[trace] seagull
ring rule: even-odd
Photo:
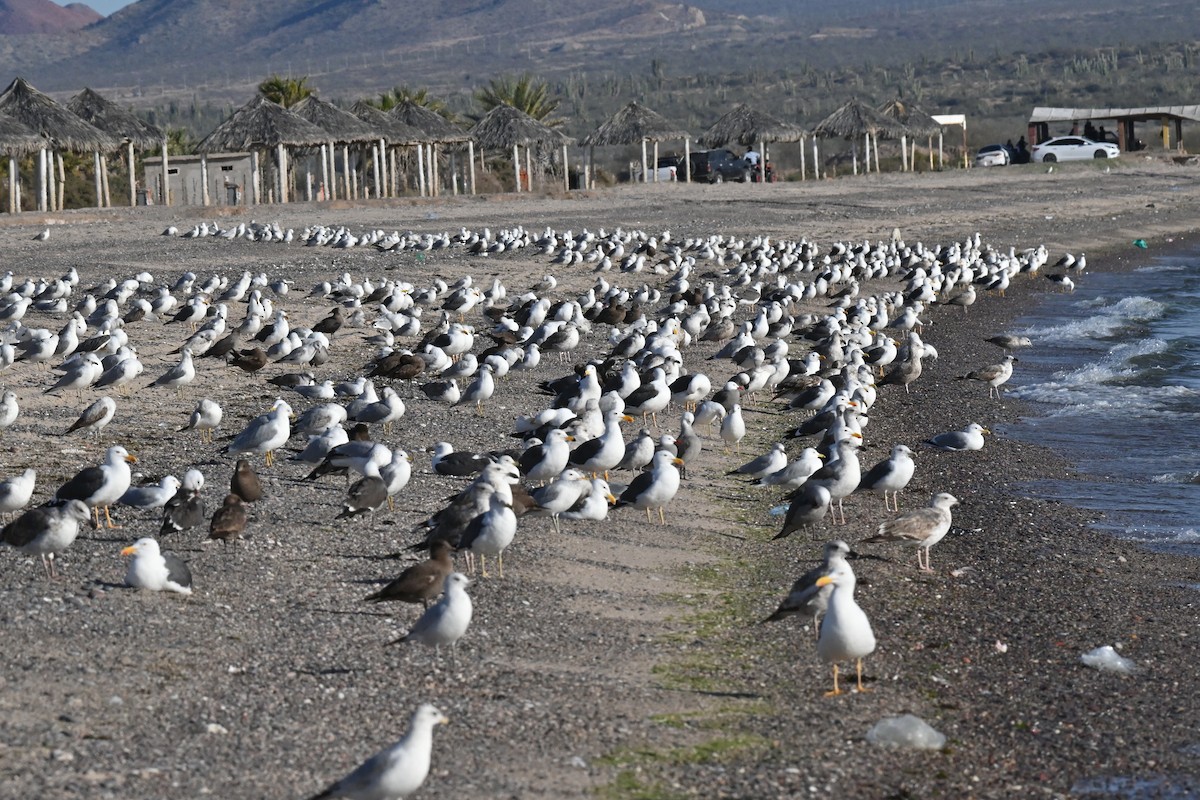
[[[728,475],[741,474],[753,479],[761,479],[784,468],[788,464],[785,443],[778,442],[766,453],[726,473]]]
[[[432,449],[431,467],[436,474],[457,477],[468,477],[476,474],[482,470],[490,461],[489,457],[469,452],[454,451],[453,445],[447,442],[437,442]]]
[[[223,409],[217,402],[208,398],[202,398],[197,404],[191,415],[187,424],[176,430],[182,432],[188,430],[196,430],[199,434],[201,442],[213,442],[213,432],[221,423],[223,416]]]
[[[475,403],[478,415],[483,415],[483,404],[492,397],[495,391],[495,383],[493,375],[494,370],[491,365],[486,363],[480,367],[473,381],[462,391],[460,397],[453,405]]]
[[[63,435],[69,434],[78,430],[93,431],[98,440],[104,427],[114,418],[116,410],[116,403],[111,397],[105,396],[100,398],[88,406],[74,423],[65,431]]]
[[[161,386],[179,389],[191,383],[196,375],[192,355],[191,347],[184,347],[181,353],[180,361],[157,378],[148,388]]]
[[[991,365],[972,371],[965,375],[959,376],[959,380],[971,379],[987,383],[989,387],[989,398],[994,394],[997,400],[1001,399],[999,387],[1009,380],[1013,373],[1013,364],[1019,360],[1011,355],[1006,355],[1000,363]]]
[[[513,541],[517,528],[517,519],[511,505],[497,493],[493,492],[488,499],[488,508],[471,522],[464,531],[458,548],[480,556],[482,577],[489,577],[486,568],[486,558],[490,555],[496,558],[499,574],[499,578],[503,579],[503,552]]]
[[[856,491],[869,491],[882,494],[885,501],[885,510],[898,511],[898,492],[906,487],[911,480],[915,471],[915,465],[912,459],[912,450],[904,444],[897,444],[893,448],[889,457],[876,464],[862,476]],[[892,495],[892,504],[889,504],[888,497],[889,491]]]
[[[159,536],[190,529],[201,523],[205,516],[204,502],[200,492],[204,484],[204,476],[198,469],[190,469],[184,474],[180,490],[165,504],[162,523],[160,527]]]
[[[136,458],[128,453],[123,446],[109,447],[102,465],[84,468],[58,489],[55,495],[55,500],[81,500],[93,510],[94,526],[99,528],[99,509],[104,508],[107,527],[111,529],[117,527],[112,522],[109,512],[109,506],[117,501],[129,489],[131,482],[130,463],[136,463]]]
[[[586,475],[578,469],[571,468],[564,471],[552,482],[535,490],[532,494],[539,508],[537,513],[550,515],[556,533],[561,533],[559,515],[575,506],[579,501],[591,491],[591,485]]]
[[[65,372],[54,385],[44,391],[44,394],[53,394],[66,389],[73,389],[80,390],[93,384],[104,373],[100,358],[93,353],[86,353]]]
[[[363,601],[375,603],[397,601],[408,603],[422,603],[427,610],[430,601],[437,597],[443,587],[445,579],[453,570],[454,565],[452,556],[454,549],[448,542],[439,540],[432,543],[429,558],[405,569],[400,575],[377,592],[367,596]]]
[[[881,523],[876,535],[864,540],[866,542],[886,542],[901,541],[917,547],[918,566],[921,571],[932,572],[929,560],[930,549],[942,539],[950,529],[952,517],[950,509],[958,504],[958,500],[951,494],[943,492],[934,495],[929,506],[908,512],[890,521]],[[925,551],[925,557],[922,563],[921,550]]]
[[[573,520],[602,521],[607,518],[609,507],[616,503],[617,499],[612,493],[611,488],[605,479],[597,477],[592,479],[590,492],[567,511],[563,512],[560,516],[564,518]]]
[[[665,524],[664,508],[677,494],[680,484],[680,475],[677,465],[682,465],[683,461],[666,450],[659,450],[652,459],[650,469],[638,475],[634,479],[618,498],[617,507],[630,506],[646,510],[647,522],[651,522],[651,509],[658,509],[661,524]]]
[[[951,451],[980,450],[984,447],[984,435],[991,432],[977,423],[972,423],[962,430],[939,433],[924,442],[940,450]]]
[[[239,454],[250,453],[264,454],[266,464],[269,468],[273,463],[273,451],[284,445],[290,437],[290,419],[293,414],[290,405],[281,399],[277,399],[269,412],[254,419],[222,452]]]
[[[155,591],[168,591],[186,595],[192,595],[192,576],[186,564],[172,554],[161,552],[157,541],[149,537],[143,537],[121,551],[122,556],[132,556],[125,577],[126,584],[133,588]]]
[[[411,794],[421,787],[429,772],[432,747],[432,731],[435,725],[449,722],[436,707],[423,703],[411,717],[408,731],[397,743],[373,756],[349,774],[309,800],[327,800],[333,798],[345,798],[349,800],[398,800]]]
[[[527,448],[521,455],[518,461],[521,472],[528,481],[535,482],[545,482],[558,476],[567,466],[570,456],[570,449],[567,442],[574,441],[574,437],[567,434],[564,430],[556,428],[548,433],[544,442]]]
[[[247,513],[241,497],[237,494],[232,492],[225,497],[222,505],[214,514],[210,522],[210,528],[208,540],[220,540],[224,549],[230,540],[237,541],[242,537],[247,523]]]
[[[11,478],[0,483],[0,513],[6,517],[25,508],[31,500],[36,481],[36,470],[31,468],[25,470],[21,475]]]
[[[812,447],[804,449],[798,457],[790,462],[782,469],[764,476],[753,485],[760,486],[773,486],[785,491],[792,491],[803,485],[808,478],[820,469],[825,456]]]
[[[0,429],[8,428],[13,424],[19,415],[20,411],[15,392],[10,391],[6,391],[0,401]]]
[[[161,508],[172,498],[181,486],[180,480],[171,474],[162,478],[158,485],[135,487],[131,487],[119,498],[118,503],[145,510]]]
[[[73,543],[79,532],[79,526],[90,518],[88,506],[80,500],[70,500],[63,504],[55,506],[42,506],[28,510],[0,531],[0,538],[7,544],[28,553],[39,555],[48,578],[53,578],[57,575],[54,563],[56,555],[64,551]]]
[[[821,587],[817,586],[817,581],[823,576],[829,574],[846,562],[846,557],[851,554],[850,546],[842,540],[834,540],[826,543],[822,561],[819,565],[809,570],[794,582],[788,594],[778,607],[763,623],[777,621],[796,614],[812,618],[819,634],[820,617],[825,613],[832,590],[831,584]]]
[[[847,438],[839,438],[834,447],[836,457],[829,459],[827,463],[809,477],[808,482],[823,486],[829,491],[832,500],[837,503],[841,518],[841,524],[846,524],[842,501],[858,487],[861,477],[861,469],[857,454],[857,448],[862,437],[859,433],[850,431],[843,426],[839,433]],[[837,525],[837,514],[833,521]]]
[[[843,693],[838,686],[838,661],[856,660],[857,687],[859,692],[869,691],[862,685],[862,659],[874,651],[876,642],[869,620],[854,598],[856,578],[848,563],[843,560],[833,566],[832,571],[819,578],[815,583],[816,587],[833,586],[826,613],[821,623],[816,650],[823,660],[833,665],[834,688],[825,696],[836,696]]]
[[[743,418],[740,404],[735,403],[723,420],[720,429],[720,436],[727,448],[731,446],[736,447],[736,452],[740,455],[740,441],[746,436],[746,427]]]
[[[1003,349],[1006,353],[1011,350],[1019,348],[1033,346],[1030,337],[1010,334],[1003,334],[991,337],[985,340]]]
[[[810,526],[821,521],[827,514],[831,506],[831,493],[823,484],[809,482],[803,484],[794,492],[786,514],[783,527],[773,540],[786,538],[798,530],[808,530]]]
[[[472,618],[473,606],[466,589],[470,582],[466,575],[453,571],[444,580],[442,597],[421,616],[406,635],[387,644],[410,642],[431,645],[440,653],[440,646],[446,644],[452,647],[452,660],[457,641],[465,635]]]
[[[230,493],[236,495],[245,503],[251,503],[256,502],[263,497],[264,493],[260,479],[249,462],[245,459],[238,459],[231,480]]]

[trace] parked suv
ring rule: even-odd
[[[745,183],[750,177],[750,168],[743,158],[726,149],[713,150],[692,152],[689,157],[692,181],[704,181],[710,183],[720,183],[726,180],[734,180]]]

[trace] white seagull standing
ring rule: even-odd
[[[879,524],[878,534],[863,541],[868,542],[883,542],[902,541],[917,548],[919,570],[932,573],[929,559],[931,547],[941,541],[950,529],[952,519],[951,508],[958,504],[958,500],[951,494],[943,492],[934,495],[929,506],[908,512],[890,521]],[[923,562],[921,556],[922,550],[926,553]]]
[[[433,646],[440,655],[440,645],[452,645],[452,662],[457,641],[464,636],[472,619],[473,607],[466,589],[470,582],[466,576],[456,571],[446,577],[442,597],[421,616],[406,635],[388,643],[414,642]]]
[[[234,454],[256,453],[264,455],[266,464],[269,468],[273,463],[272,452],[282,446],[290,437],[290,419],[292,415],[292,408],[283,399],[277,399],[269,412],[256,418],[225,448],[223,452]]]
[[[856,578],[848,563],[843,560],[828,573],[817,580],[815,586],[822,587],[832,584],[834,588],[820,629],[817,647],[818,653],[822,659],[833,666],[834,688],[825,696],[835,696],[843,693],[838,686],[838,661],[856,660],[857,687],[860,693],[868,691],[862,684],[862,659],[874,651],[876,642],[869,620],[854,598]]]

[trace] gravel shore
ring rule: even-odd
[[[168,798],[308,797],[399,736],[416,705],[431,701],[451,719],[435,732],[433,770],[419,798],[947,798],[1193,796],[1200,791],[1194,560],[1146,552],[1089,529],[1084,511],[1027,497],[1026,483],[1072,470],[1057,454],[1005,438],[1002,430],[1030,410],[958,376],[999,359],[986,337],[1000,333],[1054,284],[1022,275],[1004,297],[985,296],[969,310],[936,306],[924,338],[940,352],[911,390],[882,386],[866,432],[865,466],[903,442],[917,450],[917,475],[899,499],[904,511],[945,490],[959,498],[950,535],[932,551],[935,574],[918,573],[911,549],[862,544],[858,596],[880,643],[865,663],[869,692],[826,699],[830,671],[816,656],[813,630],[791,621],[759,626],[830,537],[859,543],[892,515],[873,494],[847,500],[848,524],[774,542],[778,496],[725,474],[780,439],[799,420],[760,398],[746,413],[749,432],[737,456],[710,433],[662,527],[634,509],[618,509],[603,523],[567,523],[558,535],[547,519],[523,519],[501,579],[475,577],[475,618],[453,661],[422,647],[384,647],[419,616],[419,608],[366,605],[361,600],[404,569],[413,528],[464,483],[432,474],[424,448],[445,439],[460,449],[510,448],[513,418],[545,407],[535,385],[607,350],[608,326],[597,325],[567,363],[547,356],[536,370],[505,379],[482,417],[435,403],[397,383],[408,411],[384,442],[414,455],[413,478],[390,513],[335,523],[345,487],[340,477],[304,483],[305,464],[256,462],[268,495],[251,509],[248,540],[236,549],[202,544],[208,526],[162,538],[164,547],[190,562],[197,590],[191,599],[124,588],[121,548],[158,530],[158,516],[117,508],[118,530],[85,531],[59,561],[60,580],[47,581],[36,558],[1,549],[0,797]],[[575,297],[596,281],[589,264],[563,269],[531,251],[472,257],[454,250],[423,255],[158,236],[169,223],[185,230],[205,219],[425,232],[508,228],[670,231],[675,239],[716,234],[853,242],[900,237],[934,247],[977,233],[993,247],[1086,251],[1090,270],[1128,267],[1134,238],[1163,249],[1188,241],[1200,216],[1200,172],[1168,163],[1124,159],[1112,167],[1015,168],[765,186],[637,186],[590,193],[229,209],[146,208],[3,218],[0,229],[17,280],[79,269],[82,287],[146,271],[168,286],[184,271],[237,278],[244,269],[295,282],[283,306],[295,324],[315,324],[333,303],[307,297],[312,285],[347,273],[357,280],[501,279],[514,295],[552,271],[559,281],[554,297]],[[146,480],[199,467],[210,515],[224,495],[234,463],[223,442],[282,395],[300,412],[310,404],[265,382],[289,369],[275,364],[252,376],[204,359],[195,382],[181,391],[143,388],[173,362],[186,327],[145,320],[128,327],[147,370],[99,441],[61,434],[98,392],[43,396],[53,373],[21,363],[2,374],[23,405],[17,424],[3,432],[2,478],[38,468],[37,503],[111,444],[125,445]],[[914,713],[949,737],[941,750],[913,752],[871,746],[864,735],[879,718]],[[374,353],[359,329],[340,332],[317,380],[358,376]],[[980,452],[949,453],[916,447],[930,435],[974,421],[997,431]],[[177,430],[204,396],[221,401],[226,415],[214,445]],[[1109,643],[1139,665],[1130,678],[1088,669],[1079,655]],[[685,369],[707,371],[716,387],[737,369],[706,342],[688,349]],[[666,278],[612,271],[605,279],[634,289]],[[26,325],[59,328],[63,318],[30,312]],[[662,433],[678,430],[679,409],[659,418]],[[467,318],[481,330],[491,325],[475,310]],[[891,280],[863,291],[897,291]]]

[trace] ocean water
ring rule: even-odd
[[[1147,252],[1144,264],[1131,273],[1087,273],[1077,279],[1074,293],[1048,293],[1031,314],[1016,321],[1011,331],[1029,336],[1034,344],[1015,353],[1019,360],[1008,387],[1010,395],[1030,403],[1033,414],[999,430],[1001,434],[1049,446],[1075,463],[1080,475],[1032,482],[1022,487],[1026,493],[1105,513],[1095,525],[1118,536],[1135,539],[1151,548],[1200,556],[1200,249],[1158,257]]]

